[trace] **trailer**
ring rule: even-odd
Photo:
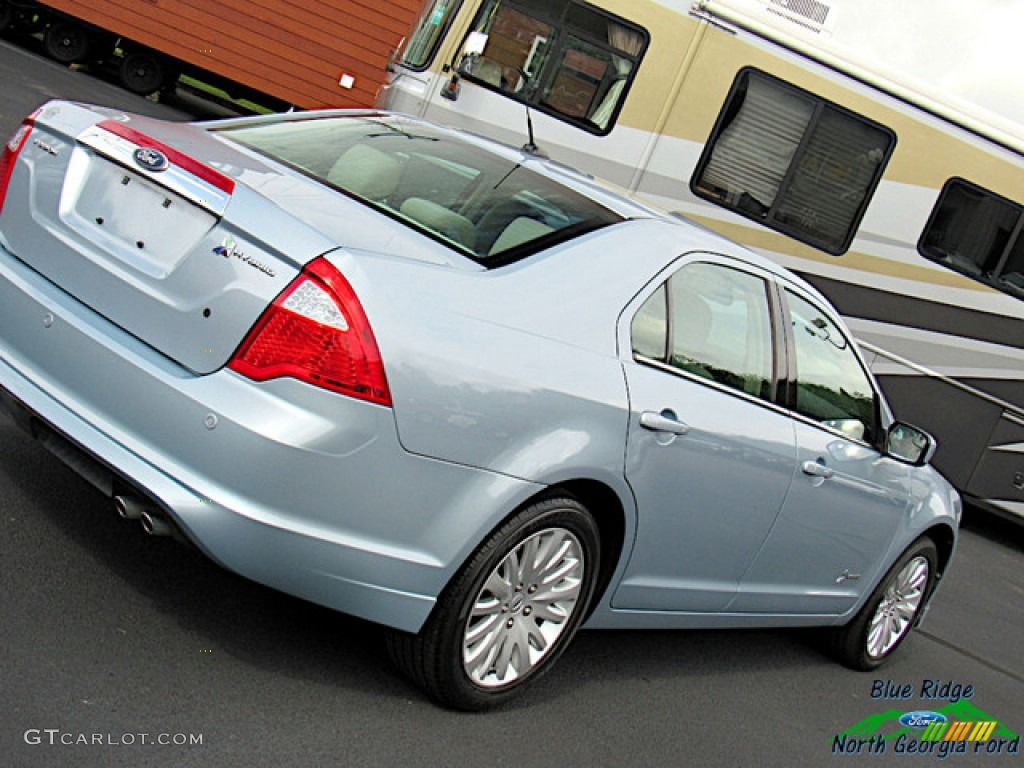
[[[121,84],[135,93],[148,94],[174,83],[182,72],[221,86],[233,96],[251,94],[300,108],[373,106],[383,81],[390,52],[398,46],[419,8],[419,0],[393,0],[385,5],[366,0],[51,0],[0,0],[0,28],[17,25],[42,36],[43,48],[48,57],[65,64],[103,64],[114,70]]]
[[[847,317],[897,413],[935,433],[940,446],[934,462],[967,498],[1024,519],[1024,127],[992,124],[984,115],[878,69],[877,62],[840,50],[833,7],[817,0],[426,0],[379,104],[520,145],[537,145],[554,159],[594,174],[716,230],[789,267],[817,285]]]

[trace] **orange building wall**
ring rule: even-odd
[[[303,108],[374,106],[377,89],[383,83],[388,54],[409,31],[423,0],[179,0],[46,0],[45,4],[101,28]],[[346,74],[355,78],[352,88],[342,88],[338,82]]]

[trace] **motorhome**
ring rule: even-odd
[[[971,107],[934,94],[843,44],[836,8],[821,0],[429,0],[394,60],[378,104],[528,146],[713,228],[795,270],[818,286],[846,315],[899,416],[927,427],[940,441],[935,463],[968,498],[1003,512],[1024,518],[1024,128],[997,122]]]

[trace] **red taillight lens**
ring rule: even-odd
[[[389,406],[391,398],[377,344],[360,302],[346,279],[324,258],[312,261],[263,314],[229,362],[229,368],[249,378],[260,381],[280,377],[292,377],[354,397]]]
[[[0,160],[0,212],[2,210],[7,191],[18,155],[27,142],[34,123],[34,114],[24,121],[4,147]]]

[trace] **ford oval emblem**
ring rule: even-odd
[[[905,714],[898,719],[901,724],[912,728],[923,729],[934,722],[947,722],[947,717],[940,713],[932,711],[913,711]]]
[[[153,148],[145,147],[139,147],[133,154],[133,158],[137,165],[146,170],[153,172],[165,171],[169,166],[169,162],[167,156],[162,152]]]

